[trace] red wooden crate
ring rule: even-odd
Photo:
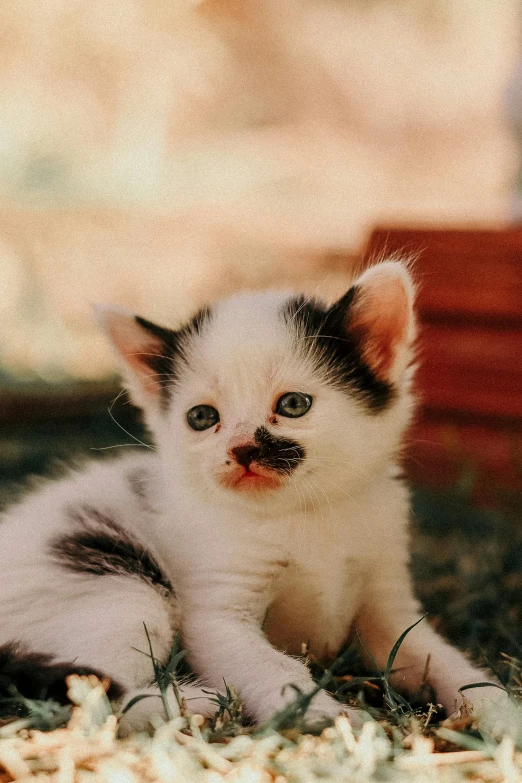
[[[414,272],[418,283],[418,309],[420,322],[418,387],[420,399],[419,413],[412,431],[407,467],[413,479],[425,485],[446,485],[454,483],[465,467],[473,468],[480,479],[476,484],[478,494],[487,495],[490,487],[522,490],[522,228],[498,231],[486,230],[380,229],[375,231],[366,250],[367,258],[398,253],[414,256]]]

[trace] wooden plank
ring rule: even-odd
[[[504,330],[482,327],[451,327],[428,325],[423,328],[419,343],[419,367],[417,375],[417,384],[424,406],[433,409],[517,419],[522,416],[522,331],[512,329]]]
[[[471,478],[475,500],[485,503],[495,503],[504,492],[520,492],[522,485],[522,427],[493,426],[489,423],[480,424],[439,418],[428,415],[419,418],[410,431],[404,463],[409,479],[415,484],[434,488],[456,486],[465,473]]]
[[[452,318],[459,315],[467,315],[474,321],[481,318],[522,327],[522,228],[505,231],[479,231],[400,229],[379,229],[373,233],[365,253],[366,258],[380,257],[389,253],[397,253],[416,256],[414,267],[418,281],[418,304],[421,314],[429,320],[442,314]]]

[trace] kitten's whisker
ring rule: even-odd
[[[298,315],[304,308],[308,304],[313,300],[314,296],[315,295],[311,294],[306,297],[304,297],[302,302],[295,312],[290,320],[290,323],[293,323],[296,319]]]
[[[90,449],[88,450],[101,451],[118,448],[135,447],[142,448],[143,444],[139,443],[124,443],[122,444],[116,444],[103,447],[90,447]],[[152,445],[151,448],[155,448]]]
[[[290,321],[292,323],[296,318],[300,311],[315,298],[317,292],[320,287],[325,285],[333,276],[333,272],[329,272],[326,276],[322,277],[316,284],[313,290],[313,292],[308,295],[303,297],[303,301],[297,310],[293,315]]]
[[[136,351],[138,352],[126,353],[125,356],[128,357],[135,356],[139,356],[159,358],[169,361],[172,359],[172,356],[163,355],[163,354],[152,353],[141,351]]]
[[[318,506],[320,510],[321,516],[321,520],[324,526],[324,515],[323,508],[316,490],[314,485],[311,480],[303,476],[303,479],[307,486],[309,486],[318,502]],[[314,513],[316,513],[315,508],[315,503],[313,506]]]
[[[314,483],[322,494],[326,500],[330,512],[327,518],[329,530],[329,535],[334,537],[336,532],[335,526],[336,514],[334,514],[330,498],[328,494],[318,481]]]
[[[346,495],[353,504],[358,508],[362,507],[359,501],[348,492],[335,482],[328,477],[322,477],[329,483],[336,488],[341,492]]]
[[[149,449],[154,451],[156,449],[149,444],[145,443],[131,433],[117,421],[112,412],[115,405],[117,401],[121,396],[124,390],[122,390],[111,403],[108,408],[108,412],[110,417],[117,426],[130,437],[139,444]]]
[[[297,342],[301,342],[305,340],[314,340],[320,338],[336,340],[349,343],[351,344],[353,342],[345,338],[334,335],[326,334],[322,334],[318,332],[310,335],[305,335],[301,337],[297,338]]]

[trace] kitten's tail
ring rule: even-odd
[[[20,643],[12,642],[0,646],[0,701],[4,698],[12,698],[15,692],[26,698],[41,700],[51,699],[62,704],[68,704],[66,677],[72,674],[95,674],[100,680],[105,676],[94,668],[78,665],[73,662],[57,661],[52,655],[30,651]],[[123,696],[124,690],[117,682],[111,681],[107,692],[108,698],[112,701],[117,701]]]

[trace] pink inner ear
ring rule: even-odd
[[[152,368],[150,360],[151,356],[160,354],[164,349],[161,341],[145,331],[136,321],[135,316],[115,310],[109,312],[105,317],[105,325],[114,345],[140,384],[144,392],[151,397],[159,396],[158,379]]]
[[[361,334],[363,344],[363,358],[376,376],[384,380],[390,380],[399,347],[407,342],[410,317],[410,301],[402,279],[386,275],[386,279],[368,281],[361,291],[360,301],[355,300],[349,329]]]
[[[139,378],[144,389],[150,396],[157,396],[159,393],[158,378],[154,372],[151,364],[147,361],[148,357],[159,354],[162,347],[160,342],[155,342],[153,340],[147,344],[140,345],[138,349],[134,345],[132,350],[125,354],[126,361]]]

